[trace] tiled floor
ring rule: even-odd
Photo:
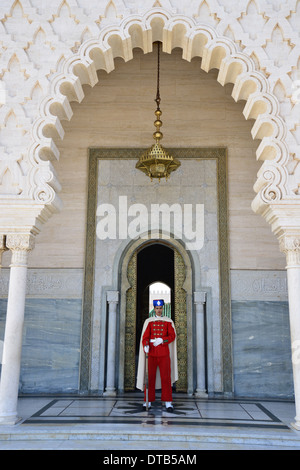
[[[150,451],[161,450],[168,452],[172,450],[256,450],[300,450],[300,431],[295,431],[290,425],[295,415],[295,406],[293,402],[265,400],[227,399],[198,399],[181,394],[174,395],[174,412],[169,414],[159,401],[154,403],[151,410],[147,412],[142,410],[143,396],[135,393],[114,398],[104,397],[78,397],[72,396],[42,397],[24,397],[19,399],[19,413],[22,418],[15,426],[0,425],[0,450],[57,450],[131,450],[141,449]]]
[[[77,423],[120,424],[125,422],[129,425],[145,424],[154,425],[162,424],[166,426],[178,425],[185,426],[211,425],[218,426],[233,426],[246,427],[288,429],[286,425],[262,404],[258,402],[248,401],[208,400],[199,400],[191,398],[178,398],[173,401],[174,409],[172,413],[166,411],[165,407],[159,402],[155,402],[148,412],[142,410],[142,401],[121,397],[116,399],[102,398],[86,398],[62,399],[58,398],[52,400],[24,421],[23,424],[73,424]]]

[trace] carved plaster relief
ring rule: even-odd
[[[88,2],[56,1],[46,8],[35,1],[18,0],[5,3],[1,8],[0,38],[2,43],[0,76],[6,93],[0,111],[2,122],[0,141],[3,150],[0,166],[0,191],[13,200],[29,199],[38,204],[46,204],[57,210],[61,207],[57,194],[61,188],[50,160],[59,158],[57,144],[63,136],[63,119],[72,119],[71,101],[82,101],[84,94],[82,85],[87,83],[93,86],[97,81],[96,70],[103,69],[109,72],[114,68],[114,58],[121,57],[126,61],[132,59],[132,47],[141,47],[146,53],[152,50],[152,41],[161,40],[165,52],[171,53],[173,47],[182,47],[184,59],[189,60],[197,55],[202,57],[202,68],[207,71],[214,67],[219,69],[219,82],[224,85],[229,82],[234,84],[232,95],[235,100],[246,100],[244,112],[246,119],[255,119],[251,137],[262,140],[257,151],[257,158],[263,161],[254,189],[258,193],[252,205],[255,212],[264,204],[270,204],[285,198],[297,198],[299,189],[298,172],[299,144],[298,140],[299,114],[299,100],[293,101],[296,95],[292,87],[299,78],[300,43],[296,25],[300,10],[299,1],[271,2],[242,1],[233,7],[223,0],[147,2],[112,0],[99,4],[93,0]],[[62,23],[66,34],[61,34]]]

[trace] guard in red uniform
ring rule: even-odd
[[[175,341],[176,335],[174,323],[171,319],[162,316],[164,300],[154,300],[155,317],[147,319],[144,325],[141,341],[144,352],[148,354],[148,377],[149,393],[148,397],[149,403],[149,409],[151,406],[151,402],[155,401],[155,391],[156,385],[157,369],[159,367],[161,383],[161,401],[165,402],[167,411],[173,411],[172,398],[172,388],[171,365],[169,345]],[[146,391],[145,393],[145,401],[146,399]],[[143,408],[146,408],[145,403]]]

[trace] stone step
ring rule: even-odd
[[[58,426],[25,426],[16,428],[6,427],[10,429],[0,429],[0,442],[5,442],[16,443],[19,441],[25,441],[28,443],[35,441],[46,441],[50,442],[61,441],[92,441],[123,442],[125,446],[131,442],[138,442],[142,445],[146,443],[155,449],[157,444],[166,443],[175,444],[184,443],[192,445],[196,445],[225,444],[231,446],[261,446],[267,448],[289,448],[300,449],[300,436],[295,432],[291,430],[266,430],[257,429],[243,430],[236,428],[227,429],[210,426],[210,428],[204,427],[199,427],[195,430],[190,428],[177,430],[173,427],[169,430],[156,427],[155,431],[149,426],[139,426],[129,431],[127,425],[121,425],[104,429],[97,425],[87,427],[80,425]]]

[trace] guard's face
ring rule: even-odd
[[[156,315],[161,316],[162,314],[163,306],[156,306],[154,307]]]

